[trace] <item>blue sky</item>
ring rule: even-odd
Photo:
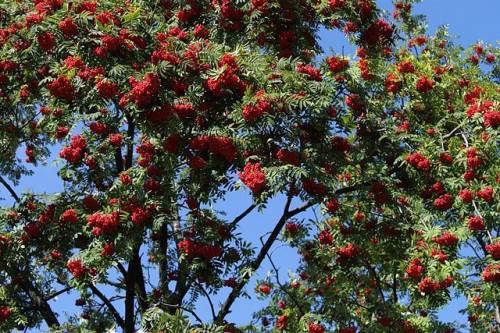
[[[457,36],[456,42],[466,46],[481,40],[487,43],[495,44],[499,40],[500,22],[497,17],[500,12],[500,0],[426,0],[422,3],[414,6],[415,11],[428,16],[430,32],[434,32],[438,26],[445,24],[449,26],[450,34]],[[281,198],[276,198],[269,205],[264,214],[253,213],[242,222],[240,231],[254,244],[256,248],[260,247],[259,237],[272,229],[281,212],[283,203]],[[33,176],[24,178],[16,189],[19,193],[27,189],[36,192],[56,192],[62,189],[62,183],[56,175],[57,167],[53,164],[54,160],[49,160],[47,166],[40,166],[36,168]],[[279,265],[281,276],[285,279],[289,270],[293,271],[297,261],[297,254],[278,244],[271,250],[274,261]],[[233,312],[227,319],[240,323],[248,322],[251,313],[265,304],[254,299],[240,299],[233,305]],[[327,51],[331,48],[339,53],[344,46],[344,51],[347,55],[352,49],[340,33],[322,31],[320,35],[322,47]],[[228,209],[228,219],[238,214],[250,204],[251,198],[245,193],[233,193],[227,200],[228,204],[220,205],[220,208]],[[466,319],[457,312],[464,306],[464,300],[458,299],[439,314],[442,319],[451,321],[455,320],[465,323]],[[76,295],[69,295],[60,298],[52,303],[55,310],[63,312],[73,308]],[[202,301],[200,305],[200,316],[209,320],[210,316],[207,303]],[[259,277],[264,277],[270,268],[270,264],[267,261],[259,272]],[[382,8],[390,8],[391,1],[383,0],[378,2]],[[0,187],[0,197],[7,197],[6,191]],[[309,213],[301,216],[305,218],[313,215]],[[251,291],[254,285],[250,284],[247,289]]]

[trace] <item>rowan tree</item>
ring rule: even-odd
[[[2,331],[48,326],[52,332],[103,332],[113,327],[131,333],[140,327],[155,332],[454,332],[458,325],[439,321],[436,313],[458,295],[469,299],[466,312],[473,332],[494,332],[500,327],[500,271],[498,127],[500,123],[498,95],[498,48],[478,43],[465,50],[455,45],[444,28],[429,36],[422,17],[411,14],[414,0],[395,1],[392,17],[378,8],[373,0],[184,0],[105,0],[99,1],[21,0],[0,3],[0,181],[15,202],[0,209],[0,327]],[[16,193],[14,186],[38,164],[44,164],[55,152],[61,163],[57,173],[65,187],[59,194]],[[255,210],[265,215],[271,199],[280,199],[282,212],[260,244],[251,244],[239,228]],[[234,302],[252,291],[269,302],[245,327],[228,321]],[[318,45],[318,29],[340,29],[358,50],[352,57],[325,52]],[[300,253],[299,270],[284,280],[269,250],[279,241]],[[217,207],[241,206],[226,199],[237,190],[252,196],[252,203],[232,219]],[[73,293],[80,295],[69,319],[53,311],[49,301]],[[207,298],[212,319],[205,323],[199,315],[198,299]],[[260,270],[264,261],[270,261],[273,273],[265,277]],[[312,210],[321,212],[312,219],[305,216]],[[113,296],[101,288],[115,288]]]

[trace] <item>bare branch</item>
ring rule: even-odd
[[[21,282],[23,288],[28,294],[33,303],[34,307],[39,310],[42,316],[49,327],[59,327],[60,324],[55,314],[48,303],[44,298],[42,293],[32,282],[32,280],[24,280]]]
[[[133,154],[134,145],[133,140],[134,142],[135,128],[135,124],[132,118],[128,113],[126,117],[128,123],[127,134],[129,140],[129,144],[127,145],[126,162],[124,167],[127,169],[131,168],[132,164]]]
[[[19,197],[13,189],[5,180],[1,175],[0,178],[0,182],[7,190],[16,202],[18,203],[20,202],[20,198]]]
[[[372,276],[372,277],[376,282],[376,286],[379,293],[383,302],[385,303],[386,302],[384,292],[383,294],[382,284],[376,270],[375,269],[369,262],[368,260],[364,260],[365,266],[368,270]]]
[[[140,265],[139,252],[140,246],[135,246],[133,250],[132,257],[128,264],[128,268],[126,278],[126,289],[125,308],[125,312],[124,333],[135,333],[135,308],[134,308],[136,292],[135,288],[136,284],[137,270],[137,262],[138,260]]]
[[[118,262],[117,265],[119,271],[120,271],[124,278],[126,278],[127,272],[123,265],[122,264]]]
[[[137,265],[136,270],[136,279],[135,277],[136,290],[138,297],[139,306],[142,313],[144,313],[149,307],[149,305],[147,299],[147,292],[146,294],[144,275],[143,271],[140,256],[139,259],[134,263]]]
[[[214,321],[216,318],[216,316],[214,307],[213,303],[209,294],[203,287],[200,283],[196,283],[195,281],[196,284],[205,295],[208,301],[211,311],[213,319]]]
[[[295,209],[290,211],[290,207],[293,197],[289,193],[283,213],[281,217],[257,256],[255,260],[250,263],[249,267],[251,272],[254,272],[258,269],[273,244],[276,240],[281,230],[288,219],[298,214],[303,212],[317,204],[318,204],[318,200],[312,200]],[[247,276],[243,277],[237,285],[231,292],[221,307],[217,316],[216,321],[218,323],[222,323],[223,319],[230,311],[232,305],[250,279],[251,273]],[[339,189],[334,193],[337,195],[352,192],[370,184],[370,182],[365,182],[363,183]]]
[[[95,285],[91,284],[90,283],[89,287],[96,296],[106,305],[108,309],[114,317],[120,327],[124,329],[125,327],[125,323],[116,309],[113,305],[110,300],[108,300],[104,294],[100,291],[99,291]]]
[[[289,209],[293,196],[289,194],[285,206],[284,211],[281,217],[266,242],[261,249],[257,257],[249,266],[252,272],[256,271],[260,266],[266,255],[278,236],[286,221],[292,216],[289,211]],[[222,306],[217,316],[215,321],[218,323],[222,323],[223,319],[230,311],[232,305],[236,299],[240,294],[243,288],[249,280],[251,273],[247,276],[243,277],[241,281],[237,285],[231,292]]]
[[[251,212],[252,212],[255,207],[257,206],[256,204],[252,204],[243,212],[234,219],[229,225],[229,226],[231,229],[235,227],[236,227],[237,223],[241,221],[244,218]]]
[[[45,297],[44,300],[47,301],[48,301],[60,295],[73,289],[73,287],[67,287],[65,288],[60,290],[50,295]]]
[[[194,311],[187,308],[179,305],[162,303],[162,305],[168,308],[175,309],[179,309],[187,312],[194,316],[197,321],[201,324],[203,324],[203,322],[202,320]]]
[[[304,316],[305,312],[302,308],[300,304],[296,299],[294,295],[287,290],[281,282],[279,276],[279,271],[275,264],[274,263],[270,254],[266,252],[266,255],[272,267],[275,272],[275,278],[277,283],[281,290],[287,294],[293,302],[298,309],[302,316]],[[260,239],[263,246],[264,244],[263,242],[262,237]]]

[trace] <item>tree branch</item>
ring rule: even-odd
[[[260,266],[274,242],[275,242],[281,230],[288,219],[318,204],[318,200],[312,200],[293,210],[289,210],[291,203],[293,197],[289,193],[283,214],[256,258],[249,266],[251,272],[256,271]],[[230,311],[232,305],[250,279],[251,273],[244,277],[243,278],[231,292],[221,307],[217,316],[215,322],[219,324],[223,322],[224,318]],[[336,195],[348,193],[359,189],[370,184],[370,182],[365,182],[363,183],[354,185],[336,190],[334,193]]]
[[[47,301],[48,301],[64,293],[73,289],[73,287],[67,287],[65,288],[60,290],[50,295],[45,297],[44,300]]]
[[[282,291],[288,295],[298,309],[302,316],[304,316],[305,312],[302,308],[300,304],[297,300],[294,295],[287,290],[280,281],[279,275],[279,271],[275,264],[274,263],[270,254],[266,252],[266,255],[272,267],[275,272],[275,278],[278,285]],[[264,244],[263,242],[262,237],[260,239],[263,246]]]
[[[116,171],[117,175],[118,175],[124,170],[122,153],[121,150],[121,148],[117,148],[116,150],[115,148],[115,153]]]
[[[175,288],[172,294],[171,293],[167,300],[167,303],[172,304],[181,304],[184,297],[187,293],[189,291],[190,287],[188,276],[189,275],[188,266],[185,261],[178,260],[177,278]],[[180,224],[180,220],[179,215],[177,210],[174,214],[172,221],[173,237],[177,244],[181,235]],[[178,259],[182,256],[178,251]]]
[[[39,310],[42,316],[49,327],[59,327],[60,324],[55,314],[48,303],[44,298],[41,292],[28,280],[23,279],[22,284],[23,288],[28,294],[33,303],[34,307]]]
[[[251,212],[252,212],[255,207],[257,206],[256,204],[252,204],[243,212],[234,219],[229,225],[230,229],[233,229],[237,224],[239,222],[244,218]]]
[[[138,297],[139,306],[142,313],[144,313],[149,307],[145,286],[144,274],[143,273],[141,261],[139,256],[139,258],[135,263],[137,267],[136,268],[136,276],[135,280],[136,286],[136,290]]]
[[[393,271],[393,278],[392,291],[392,295],[394,304],[397,304],[398,302],[397,288],[397,284],[398,280],[396,278],[397,272],[397,268],[398,267],[394,266]]]
[[[160,288],[161,292],[166,291],[168,295],[170,292],[168,285],[168,257],[167,259],[168,251],[168,225],[166,222],[162,227],[160,231],[160,237],[159,244],[161,255],[159,262]]]
[[[349,193],[362,188],[371,184],[371,182],[363,182],[365,183],[357,184],[339,189],[334,192],[334,195],[337,195]],[[289,215],[292,216],[296,215],[312,207],[317,204],[318,204],[318,200],[312,200],[310,201],[305,203],[301,206],[289,212]]]
[[[19,197],[13,189],[5,180],[1,175],[0,178],[0,182],[7,190],[15,201],[18,203],[20,202],[20,198]]]
[[[104,294],[98,290],[96,286],[90,283],[89,287],[96,296],[106,305],[108,309],[114,317],[118,325],[123,329],[125,328],[125,323],[124,321],[116,309],[113,305],[110,300],[108,300]]]
[[[384,293],[383,292],[382,285],[378,275],[375,269],[375,268],[372,267],[368,260],[364,260],[365,266],[368,270],[372,276],[373,280],[374,278],[376,283],[377,288],[382,300],[384,303],[386,302]]]
[[[281,217],[266,242],[261,249],[256,259],[252,261],[249,267],[252,272],[256,271],[260,266],[265,257],[272,245],[274,243],[283,227],[288,219],[293,216],[289,211],[289,209],[293,196],[289,194],[287,199],[283,213]],[[250,279],[251,273],[250,273],[241,280],[231,292],[220,309],[215,321],[217,323],[221,324],[224,318],[230,311],[232,305]],[[302,211],[301,209],[296,209],[297,212]],[[304,205],[303,210],[307,210],[306,209]]]
[[[196,283],[195,281],[196,284],[205,295],[208,301],[210,308],[213,319],[214,321],[216,318],[216,316],[214,306],[209,294],[208,293],[203,287],[200,283]]]
[[[194,316],[197,321],[201,324],[203,324],[203,322],[202,320],[194,311],[182,306],[174,304],[170,304],[162,303],[163,306],[168,308],[175,309],[179,309],[187,312]]]
[[[128,113],[126,117],[128,124],[127,134],[129,141],[129,142],[127,146],[127,153],[126,158],[125,169],[128,169],[132,167],[133,152],[133,148],[134,144],[133,144],[135,132],[135,125],[132,118]]]
[[[118,261],[117,265],[118,269],[121,273],[122,274],[124,279],[126,279],[127,271],[124,266],[120,263]]]
[[[133,251],[132,258],[129,263],[126,278],[126,287],[125,310],[125,314],[124,333],[135,333],[135,313],[134,308],[135,300],[136,292],[135,294],[136,277],[137,261],[139,257],[139,246],[135,246]]]

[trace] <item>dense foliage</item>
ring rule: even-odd
[[[103,332],[113,326],[129,333],[140,327],[156,332],[453,332],[461,327],[438,320],[436,313],[458,295],[466,297],[471,332],[495,332],[500,326],[499,150],[498,49],[480,43],[466,50],[454,45],[444,29],[427,36],[423,18],[411,14],[413,0],[395,1],[392,18],[380,11],[373,0],[101,0],[13,0],[0,2],[0,183],[9,191],[15,203],[0,210],[0,327],[2,331],[48,326],[55,332]],[[64,191],[56,194],[16,194],[12,185],[51,155],[57,146]],[[282,198],[281,214],[261,244],[251,244],[238,228],[254,210],[265,212],[271,198]],[[244,328],[226,321],[235,300],[252,290],[270,302]],[[317,43],[319,29],[340,29],[358,49],[355,57],[325,53]],[[279,275],[269,249],[280,240],[300,253],[299,271],[285,280]],[[238,205],[224,200],[234,191],[246,191],[254,201],[233,219],[213,206]],[[80,295],[69,319],[54,312],[49,301],[75,292]],[[277,270],[254,286],[248,281],[266,260]],[[203,324],[196,306],[200,298],[208,298],[213,320]],[[315,219],[305,219],[305,212],[320,207]],[[215,294],[225,300],[219,306],[210,300]],[[102,291],[103,286],[115,288],[114,296]]]

